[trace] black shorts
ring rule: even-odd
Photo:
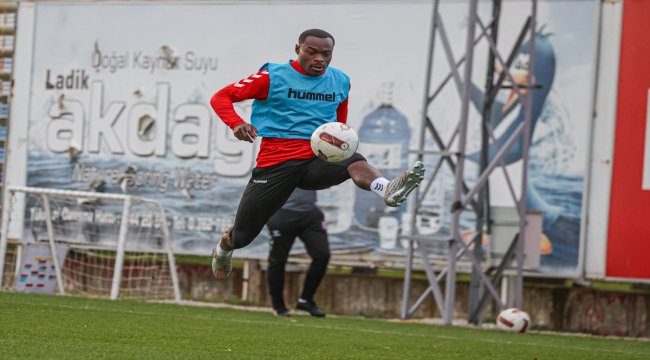
[[[362,155],[356,153],[351,157],[344,161],[336,163],[329,163],[315,157],[307,160],[293,160],[267,167],[253,169],[252,175],[240,201],[233,229],[230,234],[231,245],[235,248],[242,248],[248,245],[257,237],[273,214],[283,206],[296,187],[307,190],[322,190],[341,183],[351,178],[346,168],[351,164],[358,161],[366,161]]]

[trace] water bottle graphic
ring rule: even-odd
[[[411,132],[407,118],[390,104],[390,102],[386,102],[373,111],[364,118],[358,132],[360,142],[358,152],[366,158],[369,164],[378,169],[386,179],[391,180],[400,175],[408,167],[408,154]],[[382,198],[371,192],[356,188],[355,195],[354,213],[357,225],[362,228],[369,230],[377,230],[380,218],[384,216],[392,216],[401,220],[401,214],[405,211],[405,206],[395,208],[386,206]]]
[[[317,206],[323,211],[327,225],[327,232],[332,235],[344,233],[349,229],[352,224],[353,214],[352,204],[349,200],[354,196],[354,188],[356,188],[352,181],[348,181],[335,187],[318,191],[318,199]]]

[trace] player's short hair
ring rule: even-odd
[[[310,29],[301,33],[299,37],[299,44],[303,44],[306,40],[306,38],[310,36],[320,38],[328,38],[332,39],[333,43],[333,45],[335,44],[335,40],[332,35],[325,31],[320,29]]]

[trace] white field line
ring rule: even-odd
[[[204,320],[213,320],[229,322],[282,326],[311,328],[342,331],[360,332],[385,335],[443,339],[448,340],[470,341],[492,343],[511,345],[523,345],[535,347],[548,348],[567,349],[594,352],[601,352],[636,355],[647,355],[647,352],[639,352],[620,350],[596,349],[585,347],[557,345],[551,345],[534,342],[518,342],[476,338],[472,337],[459,337],[435,334],[417,334],[359,328],[319,325],[298,323],[297,320],[281,321],[248,320],[203,316],[196,316],[193,318]],[[165,314],[150,312],[135,311],[131,310],[127,311],[114,309],[102,309],[86,305],[82,307],[63,305],[52,305],[45,303],[41,303],[21,302],[20,305],[47,306],[80,310],[86,310],[102,312],[123,313],[128,314],[154,316],[172,316],[185,318],[187,316],[165,313]],[[13,310],[8,307],[4,307],[0,312]],[[0,301],[0,303],[11,304],[16,304],[13,302]]]

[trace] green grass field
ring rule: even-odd
[[[286,359],[415,359],[419,358],[450,359],[650,359],[650,342],[631,340],[538,334],[508,334],[497,331],[410,323],[398,323],[372,319],[350,318],[334,318],[316,319],[306,316],[293,316],[292,320],[275,317],[269,313],[220,308],[181,306],[169,304],[118,301],[0,292],[0,359],[21,358],[110,358],[257,359],[267,358]]]

